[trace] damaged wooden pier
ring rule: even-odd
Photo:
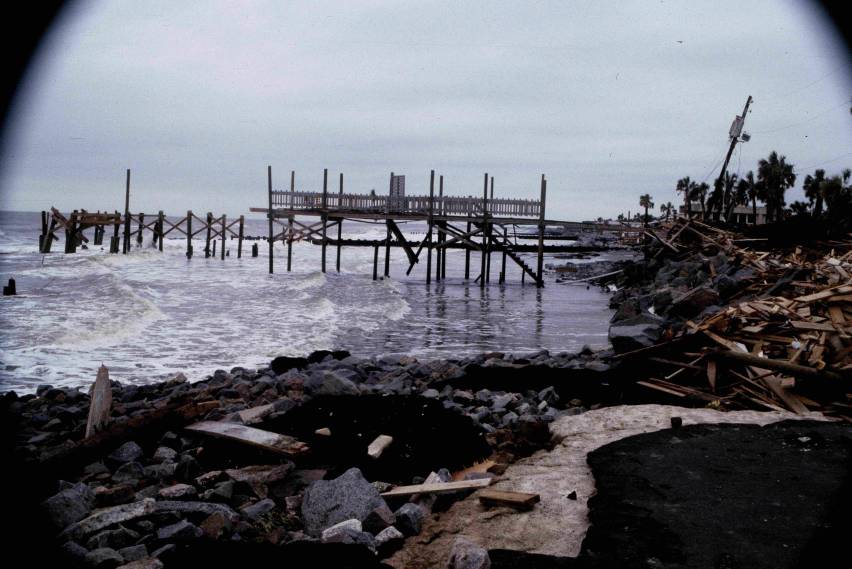
[[[269,221],[269,273],[274,272],[273,247],[277,240],[287,245],[287,271],[292,269],[292,242],[308,239],[322,246],[321,271],[327,272],[327,248],[332,245],[336,250],[336,268],[339,272],[342,245],[374,248],[373,279],[378,279],[380,249],[384,249],[384,276],[389,277],[391,246],[401,247],[406,254],[409,274],[425,254],[427,283],[431,282],[433,271],[432,256],[435,251],[434,277],[437,282],[446,277],[446,249],[460,247],[465,249],[465,279],[471,278],[471,252],[479,251],[479,274],[473,279],[483,287],[491,280],[491,260],[493,252],[500,254],[500,268],[497,274],[500,284],[506,280],[508,257],[520,268],[522,281],[529,276],[538,287],[543,286],[544,231],[547,224],[561,224],[545,220],[546,177],[540,176],[540,200],[494,198],[494,178],[484,174],[482,197],[444,195],[444,176],[436,177],[434,169],[430,174],[428,195],[405,195],[405,176],[390,175],[388,195],[344,193],[343,174],[339,175],[338,192],[329,191],[328,169],[324,170],[322,191],[295,191],[295,173],[291,172],[289,190],[273,190],[271,166],[268,170],[268,206],[264,208],[252,207],[251,212],[265,213]],[[519,255],[520,247],[509,239],[509,226],[533,226],[538,232],[537,262],[534,270]],[[344,221],[383,223],[386,227],[386,237],[382,240],[343,240],[342,225]],[[413,244],[406,240],[400,228],[400,223],[413,221],[427,222],[427,230],[421,243]],[[320,218],[312,224],[297,220],[295,216]],[[336,227],[337,239],[328,236]]]

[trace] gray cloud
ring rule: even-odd
[[[830,173],[852,163],[849,56],[835,45],[835,36],[805,2],[450,2],[200,3],[91,1],[79,4],[53,34],[18,101],[14,127],[4,145],[0,207],[17,209],[122,207],[124,167],[133,168],[134,209],[180,211],[192,208],[239,213],[265,202],[265,165],[272,164],[276,182],[286,186],[291,168],[305,187],[320,187],[323,167],[345,172],[347,190],[385,190],[389,170],[409,175],[409,191],[427,187],[430,167],[445,174],[449,193],[479,194],[483,171],[495,175],[497,193],[537,197],[539,174],[549,178],[549,216],[574,219],[613,215],[637,207],[638,195],[649,191],[658,202],[675,199],[674,182],[684,175],[710,180],[719,172],[710,168],[726,147],[726,130],[750,93],[756,99],[745,129],[755,135],[732,160],[732,171],[754,168],[758,159],[777,149],[800,168],[824,163]]]

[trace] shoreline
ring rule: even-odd
[[[800,294],[803,286],[827,299],[847,285],[830,281],[826,267],[838,266],[810,254],[811,282],[801,273],[790,279],[786,250],[762,257],[724,244],[727,236],[715,234],[710,246],[702,240],[670,246],[684,249],[678,257],[648,251],[650,259],[624,263],[608,281],[618,290],[612,295],[611,350],[520,354],[493,352],[457,359],[420,360],[409,356],[360,358],[343,351],[316,351],[304,357],[279,357],[257,371],[236,367],[191,384],[181,374],[168,381],[142,385],[111,384],[111,421],[92,437],[84,437],[90,397],[78,389],[43,386],[34,394],[0,396],[3,431],[18,506],[25,535],[59,535],[39,555],[79,566],[154,568],[236,550],[270,560],[286,559],[348,567],[374,567],[423,539],[415,537],[447,511],[458,512],[470,507],[469,490],[438,497],[423,495],[410,502],[379,498],[379,492],[398,485],[489,478],[499,483],[503,474],[531,456],[549,457],[560,442],[556,434],[575,419],[625,405],[659,403],[718,411],[748,409],[810,419],[826,414],[842,422],[816,428],[807,420],[782,432],[818,432],[842,445],[846,412],[838,385],[847,386],[847,374],[835,362],[805,373],[804,366],[783,368],[784,354],[765,343],[763,366],[780,366],[795,379],[778,384],[771,404],[773,382],[751,372],[747,361],[716,359],[737,351],[736,343],[766,331],[779,339],[790,327],[791,315],[774,319],[769,314],[763,327],[735,311]],[[308,446],[307,455],[281,457],[237,442],[213,439],[184,428],[200,421],[256,427]],[[365,449],[376,436],[390,434],[394,439],[381,460],[370,459]],[[328,513],[338,507],[335,491],[356,497],[349,519],[336,519]],[[809,304],[797,321],[820,327],[821,304]],[[748,396],[738,391],[737,375],[751,374]],[[517,555],[495,552],[496,567]],[[817,353],[828,360],[834,349],[829,343]],[[618,509],[619,496],[601,502]],[[325,498],[304,500],[322,488]],[[546,563],[537,557],[522,557],[526,563]],[[774,449],[772,436],[759,444]],[[619,538],[597,533],[595,540]],[[581,553],[578,563],[591,562]]]

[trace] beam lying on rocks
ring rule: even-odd
[[[292,437],[237,424],[213,421],[202,421],[186,427],[186,430],[203,435],[234,441],[289,457],[293,457],[305,454],[309,449],[307,444]]]
[[[539,494],[497,490],[491,489],[485,489],[479,495],[479,501],[486,506],[506,506],[523,510],[532,508],[534,504],[539,502],[540,498]]]
[[[435,494],[449,493],[463,490],[483,488],[491,485],[491,478],[485,478],[466,481],[445,482],[414,485],[397,487],[381,494],[384,497],[400,497],[426,493]]]

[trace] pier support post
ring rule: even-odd
[[[486,264],[485,279],[486,283],[490,283],[491,253],[491,249],[490,236],[494,226],[490,223],[486,222],[485,228],[486,250]],[[494,177],[491,175],[490,184],[490,199],[493,204],[494,192]]]
[[[427,257],[426,280],[427,284],[431,284],[432,249],[432,234],[433,224],[434,202],[434,188],[435,174],[434,170],[431,170],[430,177],[430,185],[429,206],[427,234]]]
[[[206,229],[205,252],[205,258],[209,258],[211,255],[210,245],[211,239],[212,217],[212,212],[208,212],[206,218]]]
[[[164,213],[161,209],[158,213],[158,223],[157,228],[158,248],[161,253],[163,250],[164,223]]]
[[[341,261],[341,250],[342,228],[342,218],[338,219],[337,234],[336,259],[336,272],[340,273]],[[339,176],[339,190],[338,209],[341,209],[342,196],[343,192],[343,173],[341,172]]]
[[[239,222],[238,245],[238,254],[237,256],[239,260],[241,257],[243,244],[244,234],[244,215],[239,216]]]
[[[124,211],[125,221],[123,246],[122,250],[124,255],[130,251],[130,213],[129,209],[130,197],[130,187],[131,169],[126,169],[126,184],[125,207]]]
[[[543,287],[543,265],[544,243],[545,217],[546,189],[546,182],[545,175],[542,173],[541,182],[540,213],[538,233],[537,278],[537,287]]]
[[[136,238],[137,246],[141,247],[143,243],[144,216],[144,213],[139,213],[138,218],[138,232]]]
[[[384,272],[385,277],[389,277],[390,264],[391,232],[390,225],[386,219],[387,230],[386,234],[385,247]],[[391,214],[391,197],[390,197],[393,186],[394,173],[392,171],[390,174],[389,189],[389,193],[388,193],[386,213],[389,217]]]
[[[291,272],[292,256],[292,234],[294,217],[291,214],[288,218],[288,232],[286,240],[287,246],[287,271]],[[294,206],[295,180],[295,171],[291,171],[290,188],[290,200],[289,209],[293,210]]]
[[[327,222],[328,218],[327,207],[327,185],[328,169],[326,168],[323,175],[322,220],[321,269],[322,273],[326,273],[327,234]]]
[[[223,213],[221,219],[221,235],[222,245],[220,255],[220,260],[224,260],[226,253],[226,235],[227,231],[226,220],[226,214]]]
[[[481,226],[482,232],[482,247],[480,256],[481,264],[479,282],[480,288],[484,288],[486,283],[487,255],[487,229],[488,223],[487,219],[488,197],[488,174],[485,173],[484,178],[484,182],[482,214],[483,221]]]
[[[374,247],[373,271],[373,280],[376,281],[378,274],[378,267],[379,247],[379,243],[380,242],[376,241]]]
[[[114,229],[113,235],[111,239],[110,249],[110,253],[116,254],[119,252],[120,234],[121,217],[120,213],[116,209],[115,213],[114,224],[113,223]]]
[[[471,246],[468,244],[466,244],[465,255],[465,271],[464,276],[465,280],[469,280],[470,274],[470,268]],[[472,227],[471,222],[468,220],[466,228],[466,234],[470,235]]]
[[[507,229],[504,225],[503,230],[503,243],[502,256],[501,269],[499,277],[499,283],[505,283],[506,261],[506,249],[508,241],[507,234]]]
[[[44,245],[46,241],[47,237],[48,226],[47,221],[47,212],[43,210],[41,212],[41,233],[39,239],[39,251],[43,253],[44,251]]]
[[[188,259],[191,259],[193,252],[192,239],[193,235],[192,228],[192,222],[193,214],[191,210],[188,209],[186,219],[186,232],[187,246],[186,255]]]
[[[268,234],[269,268],[269,273],[273,274],[274,268],[273,253],[274,255],[273,244],[273,208],[272,185],[272,177],[271,164],[268,167]]]

